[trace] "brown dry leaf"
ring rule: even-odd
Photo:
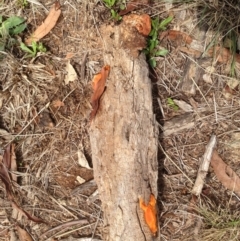
[[[45,36],[53,29],[56,24],[59,17],[61,13],[60,4],[57,0],[50,10],[48,15],[46,19],[44,21],[34,32],[29,38],[25,41],[27,45],[32,45],[30,44],[34,41],[38,41]]]
[[[52,100],[51,107],[56,108],[63,107],[64,105],[64,103],[58,99],[53,101]]]
[[[95,75],[92,81],[93,95],[92,93],[91,100],[92,110],[90,116],[90,121],[95,117],[99,106],[99,101],[104,91],[105,87],[106,80],[109,74],[110,68],[110,66],[109,65],[105,65],[99,74]]]
[[[65,60],[68,60],[74,57],[76,55],[74,53],[70,52],[68,52],[65,57]]]
[[[226,48],[219,46],[215,46],[211,48],[206,52],[202,53],[202,52],[196,49],[192,48],[192,46],[182,46],[183,45],[188,44],[186,45],[191,45],[192,42],[197,42],[197,41],[187,34],[183,32],[175,30],[169,30],[161,33],[159,36],[160,41],[164,39],[170,41],[176,45],[180,51],[184,52],[197,58],[204,54],[204,57],[213,57],[220,63],[226,63],[230,61],[232,57],[232,53]],[[234,58],[235,58],[236,62],[240,63],[240,56],[239,54],[235,54]]]
[[[67,74],[65,77],[64,82],[65,80],[65,85],[67,85],[70,83],[68,82],[72,82],[76,80],[77,80],[78,77],[76,72],[73,66],[71,64],[69,59],[66,66],[66,70]]]
[[[128,2],[126,8],[120,11],[119,14],[121,16],[122,16],[138,8],[139,6],[149,4],[149,0],[133,0],[130,2]]]
[[[28,232],[21,228],[22,227],[17,226],[17,230],[19,238],[20,241],[33,241],[32,237],[30,236]]]
[[[213,168],[214,172],[218,179],[222,184],[225,187],[230,190],[235,192],[239,197],[240,195],[240,179],[237,175],[221,158],[218,154],[216,150],[212,152],[214,153],[213,154],[211,160],[211,164]]]
[[[166,39],[169,41],[173,41],[178,43],[191,44],[192,40],[193,41],[192,37],[191,37],[187,34],[183,32],[175,30],[170,30],[162,32],[161,33],[159,36],[160,41],[161,40]]]

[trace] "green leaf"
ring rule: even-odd
[[[155,58],[150,58],[149,61],[150,66],[153,68],[157,67],[156,66],[156,62]]]
[[[2,22],[2,15],[0,15],[0,25]]]
[[[157,16],[154,20],[153,18],[151,22],[153,29],[157,30],[159,23],[159,19]]]
[[[149,52],[153,52],[152,51],[156,46],[156,41],[152,40],[150,40],[149,43]]]
[[[17,16],[14,16],[10,17],[3,22],[8,29],[15,27],[18,25],[22,24],[25,20],[22,18]]]
[[[167,55],[169,51],[166,49],[161,49],[163,50],[158,50],[155,54],[155,56],[163,56],[163,57]]]
[[[20,33],[24,31],[27,26],[27,25],[28,24],[25,23],[21,24],[12,29],[13,30],[10,29],[9,33],[15,35]]]
[[[125,4],[120,4],[120,9],[123,10],[126,8]]]
[[[167,101],[168,105],[176,111],[180,108],[176,105],[176,104],[171,98],[167,98]]]
[[[47,50],[45,46],[41,43],[39,43],[38,48],[39,51],[42,52],[46,52]]]
[[[29,48],[22,42],[21,41],[20,47],[24,52],[28,53],[32,56],[34,56],[34,52]]]
[[[161,22],[158,27],[159,30],[165,30],[167,25],[173,20],[173,16],[169,16],[169,17],[165,19],[162,21]]]

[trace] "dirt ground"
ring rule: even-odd
[[[7,52],[4,59],[0,62],[0,86],[1,90],[0,101],[0,148],[1,154],[9,143],[15,142],[18,182],[14,184],[14,193],[18,204],[26,211],[43,220],[47,223],[38,223],[28,220],[19,212],[14,212],[6,194],[5,185],[0,181],[0,240],[19,240],[18,236],[17,225],[26,230],[34,240],[85,240],[80,238],[100,239],[104,229],[101,202],[96,194],[97,187],[93,181],[93,172],[91,158],[91,149],[88,136],[91,88],[91,81],[94,75],[99,72],[103,65],[112,63],[104,63],[103,49],[107,48],[102,41],[99,28],[108,24],[114,25],[110,12],[100,0],[70,0],[60,1],[62,12],[57,24],[50,33],[41,40],[47,48],[48,52],[39,54],[34,58],[24,58],[22,52],[17,47]],[[162,155],[159,155],[160,169],[162,179],[159,188],[158,204],[161,235],[154,240],[206,240],[202,236],[210,227],[204,217],[189,210],[189,205],[192,198],[192,189],[205,148],[212,134],[217,136],[217,150],[222,159],[240,176],[239,160],[239,131],[240,125],[239,90],[235,87],[228,89],[238,78],[238,63],[236,63],[236,77],[229,77],[231,62],[217,62],[216,56],[203,58],[200,62],[195,56],[182,51],[183,39],[178,42],[165,39],[159,44],[169,50],[167,57],[157,57],[157,65],[153,82],[154,108],[161,132],[159,145]],[[153,17],[159,16],[161,20],[172,14],[174,19],[168,28],[186,33],[199,41],[204,48],[213,34],[197,27],[198,22],[197,9],[194,4],[168,4],[157,2],[144,5],[134,11],[139,14],[146,13]],[[46,17],[53,2],[46,0],[30,1],[28,6],[24,8],[18,6],[18,1],[3,1],[0,14],[6,16],[16,15],[24,17],[28,24],[27,30],[19,36],[24,40]],[[204,186],[202,204],[207,203],[213,210],[224,207],[229,214],[240,207],[238,195],[224,187],[210,167]],[[198,69],[198,77],[195,82],[184,86],[189,61],[195,63]],[[169,98],[183,102],[191,107],[189,112],[182,108],[176,109],[168,103]],[[69,62],[77,72],[77,79],[66,84]],[[190,125],[183,126],[182,131],[174,127],[176,123],[185,118]],[[166,128],[173,119],[173,133],[166,134]],[[83,188],[81,184],[84,179],[87,187]],[[72,220],[80,220],[72,224]],[[225,240],[231,240],[224,235]],[[190,92],[191,87],[196,91]],[[206,70],[211,67],[212,72]]]

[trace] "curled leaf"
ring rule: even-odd
[[[217,151],[213,151],[213,154],[211,160],[211,164],[213,168],[214,172],[218,179],[222,184],[225,187],[230,190],[235,192],[239,197],[240,195],[240,179],[236,173],[224,162],[218,154]]]
[[[93,80],[92,81],[93,95],[92,93],[91,100],[92,110],[90,116],[90,121],[94,118],[97,112],[99,105],[99,101],[104,91],[105,87],[106,80],[109,74],[110,68],[110,67],[111,66],[107,65],[102,68],[101,72],[94,76]]]
[[[153,194],[152,195],[151,193],[150,198],[148,205],[146,205],[142,199],[141,197],[139,200],[140,207],[144,212],[144,217],[145,221],[149,228],[152,234],[155,236],[157,232],[157,217],[156,204],[156,200]]]
[[[34,32],[31,36],[30,38],[29,38],[25,41],[27,45],[32,45],[30,44],[34,41],[36,42],[38,41],[45,36],[53,29],[56,24],[59,17],[61,13],[60,5],[58,1],[57,0],[50,10],[48,15],[46,19],[44,21]]]

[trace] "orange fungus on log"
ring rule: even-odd
[[[144,217],[145,221],[147,224],[152,234],[155,236],[157,232],[157,217],[156,204],[156,200],[153,194],[151,194],[149,202],[147,206],[142,199],[141,197],[139,201],[140,207],[144,212]]]

